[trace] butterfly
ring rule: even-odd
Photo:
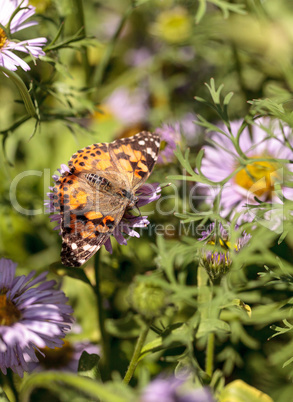
[[[147,179],[151,173],[156,162],[160,145],[160,138],[158,134],[143,131],[131,137],[118,139],[110,143],[96,143],[77,151],[71,158],[68,164],[69,171],[64,172],[56,182],[54,189],[53,203],[55,210],[61,214],[61,231],[62,241],[61,260],[64,265],[77,267],[83,265],[108,239],[120,222],[126,210],[135,206],[139,198],[134,194]]]

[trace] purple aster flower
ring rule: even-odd
[[[144,65],[151,60],[152,56],[151,50],[146,47],[140,47],[142,48],[135,49],[131,49],[126,53],[125,57],[125,61],[128,65],[137,67],[138,66]]]
[[[173,376],[166,378],[158,378],[151,382],[143,391],[140,401],[143,402],[158,402],[156,401],[165,402],[213,402],[215,401],[210,391],[206,388],[196,389],[192,389],[186,386],[184,379],[179,379]]]
[[[192,113],[186,113],[182,118],[180,123],[182,132],[186,141],[187,145],[192,146],[196,145],[198,143],[199,135],[199,128],[195,123],[196,120],[197,122],[197,117]]]
[[[232,175],[223,187],[221,198],[221,212],[222,216],[227,216],[232,212],[249,212],[251,216],[253,211],[244,205],[249,204],[258,204],[255,197],[264,202],[281,204],[281,201],[275,190],[275,183],[281,184],[283,196],[293,201],[293,188],[289,186],[292,179],[293,164],[285,164],[277,159],[285,159],[292,160],[293,151],[284,143],[287,141],[292,144],[292,139],[289,137],[291,130],[288,126],[283,127],[282,131],[278,125],[278,122],[265,118],[258,119],[258,124],[252,127],[252,134],[247,127],[246,127],[240,135],[239,143],[241,150],[248,158],[256,159],[256,162],[251,162],[241,169],[241,160],[230,138],[230,134],[226,132],[226,136],[220,133],[213,132],[210,138],[213,142],[215,146],[209,145],[204,146],[205,153],[202,162],[202,173],[209,179],[213,181],[221,181]],[[231,123],[231,130],[235,138],[241,126],[242,122],[239,121]],[[213,193],[208,202],[213,203],[215,195],[218,193],[219,189],[214,189]],[[272,137],[268,132],[274,133]],[[247,220],[251,220],[247,214]],[[237,168],[237,173],[233,174]],[[262,158],[267,160],[260,161]],[[221,127],[224,132],[225,128]]]
[[[140,234],[136,230],[140,228],[145,228],[150,223],[147,218],[147,216],[135,216],[130,213],[131,209],[127,209],[120,222],[112,234],[120,245],[127,245],[127,240],[124,236],[124,234],[130,237],[140,237]],[[139,198],[134,208],[138,208],[148,204],[159,199],[161,195],[161,188],[159,183],[146,183],[139,188],[134,195]],[[53,202],[54,193],[53,192],[54,186],[49,188],[50,192],[46,193],[50,200],[45,200],[46,212],[49,213],[53,213],[50,217],[50,221],[54,221],[58,224],[53,230],[60,230],[61,218],[61,213],[54,213],[55,209]],[[109,253],[113,253],[110,236],[104,244],[106,249]],[[70,169],[63,163],[58,171],[61,175],[66,172],[70,172]],[[59,175],[52,175],[55,182],[59,179]]]
[[[231,244],[229,233],[229,226],[224,228],[221,222],[217,228],[218,232],[217,234],[215,230],[215,222],[209,225],[207,231],[202,231],[202,237],[198,240],[205,240],[205,244],[215,246],[215,250],[203,249],[201,251],[200,263],[206,270],[212,280],[219,278],[228,272],[232,264],[231,251],[232,250],[237,253],[249,242],[251,235],[243,231],[234,244]],[[237,230],[238,226],[234,229]]]
[[[178,121],[173,124],[163,124],[161,128],[158,128],[154,131],[159,134],[161,138],[161,148],[160,153],[158,157],[157,163],[160,164],[171,163],[174,159],[174,151],[176,150],[176,146],[181,140],[181,136],[180,125]]]
[[[119,87],[99,106],[100,112],[96,113],[97,118],[103,120],[113,118],[125,125],[130,126],[146,120],[149,111],[147,103],[147,92],[141,88],[137,88],[136,90],[132,91],[125,87]]]
[[[80,358],[84,351],[90,354],[100,354],[100,350],[99,346],[93,344],[87,341],[82,341],[70,342],[66,340],[63,345],[63,346],[53,349],[46,348],[41,350],[42,355],[38,356],[40,362],[31,362],[29,365],[29,372],[33,371],[38,372],[46,370],[57,370],[71,372],[77,372]]]
[[[45,45],[47,39],[43,37],[21,41],[14,41],[10,39],[10,35],[23,29],[38,24],[34,21],[26,22],[26,20],[35,14],[35,7],[28,5],[28,0],[2,0],[0,3],[0,23],[2,27],[0,29],[0,65],[12,71],[16,71],[18,66],[26,71],[30,70],[29,65],[14,53],[16,51],[23,52],[31,55],[32,59],[37,58],[45,54],[41,47]],[[13,14],[19,6],[19,11],[14,15],[11,21],[10,20]],[[10,22],[10,26],[7,26]]]
[[[0,295],[1,307],[0,346],[0,369],[6,375],[8,367],[20,376],[29,369],[28,361],[38,362],[36,354],[40,348],[50,348],[61,347],[63,343],[62,339],[70,328],[72,320],[71,316],[72,308],[66,304],[67,299],[62,291],[54,289],[55,281],[46,281],[46,272],[39,275],[33,279],[34,271],[26,276],[15,276],[16,264],[12,261],[8,259],[0,259]]]

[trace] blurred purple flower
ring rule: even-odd
[[[0,295],[1,307],[0,314],[1,318],[0,335],[0,369],[6,375],[8,367],[20,376],[29,369],[28,361],[38,362],[36,354],[40,348],[50,348],[61,347],[63,343],[62,339],[70,328],[72,320],[71,316],[72,308],[66,304],[67,299],[62,291],[54,289],[55,281],[46,281],[46,271],[33,279],[35,273],[33,270],[28,276],[15,276],[15,273],[17,264],[8,259],[0,259]]]
[[[140,47],[142,48],[135,49],[131,49],[127,52],[125,56],[125,60],[126,64],[136,67],[142,65],[151,60],[152,55],[151,51],[146,47]]]
[[[285,141],[290,141],[289,136],[291,129],[286,126],[281,130],[277,122],[266,118],[262,118],[258,120],[258,124],[252,127],[252,134],[247,127],[246,127],[240,135],[239,144],[242,151],[248,158],[256,159],[259,158],[269,158],[272,160],[264,161],[258,161],[252,162],[241,169],[233,176],[234,171],[242,166],[237,152],[227,132],[226,135],[216,132],[212,133],[210,137],[214,145],[206,145],[204,148],[205,153],[202,162],[201,172],[208,178],[213,181],[221,181],[231,175],[231,177],[223,187],[221,198],[221,212],[222,216],[226,216],[232,212],[243,212],[247,211],[245,204],[258,204],[254,197],[256,197],[262,201],[281,204],[281,200],[276,193],[274,182],[281,183],[283,195],[288,199],[293,200],[293,188],[285,184],[293,181],[292,180],[293,164],[284,164],[278,161],[278,159],[285,159],[292,160],[292,150],[286,145]],[[207,202],[213,204],[215,196],[219,193],[219,188],[202,184],[202,187],[206,187],[210,194],[213,188],[212,194]],[[231,122],[231,129],[234,137],[236,137],[242,123],[241,121]],[[268,132],[272,132],[274,136],[269,136]],[[219,127],[224,131],[225,127]]]
[[[213,402],[215,401],[210,391],[206,388],[196,389],[192,389],[185,387],[184,380],[176,378],[172,376],[167,378],[158,378],[151,382],[143,391],[140,401],[143,402],[209,402]]]
[[[119,121],[125,125],[130,126],[146,120],[148,114],[147,95],[146,91],[141,88],[131,91],[125,87],[119,87],[101,104],[100,108],[104,115],[108,115],[112,116]],[[102,114],[98,112],[97,116],[103,118]]]
[[[46,348],[41,350],[42,355],[43,356],[39,357],[39,362],[31,362],[29,365],[29,372],[33,371],[38,372],[46,370],[55,370],[71,372],[77,372],[80,358],[84,351],[90,354],[100,354],[100,347],[91,343],[83,341],[84,342],[79,341],[73,342],[65,341],[64,345],[60,348],[50,349]]]
[[[131,209],[127,209],[120,222],[112,234],[120,245],[127,245],[127,240],[123,234],[125,234],[131,237],[140,237],[140,234],[134,229],[145,228],[150,223],[147,218],[147,216],[135,216],[129,213]],[[137,190],[135,194],[138,199],[136,203],[137,208],[141,207],[159,199],[161,195],[161,188],[159,183],[146,183]],[[61,219],[62,217],[60,213],[55,213],[53,202],[54,193],[53,192],[54,186],[49,188],[50,192],[46,193],[49,199],[44,202],[47,213],[53,213],[50,217],[50,221],[54,221],[58,224],[53,230],[60,230]],[[111,237],[110,236],[104,244],[106,250],[110,253],[112,253]],[[64,164],[58,170],[61,176],[66,172],[70,172],[70,169]],[[59,179],[59,175],[52,175],[53,179],[55,182]]]
[[[38,24],[35,21],[25,22],[30,17],[35,14],[35,7],[28,5],[28,0],[2,0],[0,3],[0,23],[2,27],[0,29],[0,65],[12,71],[16,70],[19,65],[23,70],[27,71],[31,69],[28,64],[14,53],[14,51],[19,51],[31,55],[32,59],[37,58],[45,54],[41,47],[45,45],[47,39],[43,37],[22,41],[12,41],[9,37],[9,29],[11,34],[19,31],[23,29]],[[20,7],[19,11],[13,16],[14,11],[15,12],[18,7]],[[10,26],[7,26],[10,21]]]
[[[181,142],[181,133],[180,126],[179,122],[176,122],[172,124],[163,124],[161,128],[158,128],[154,131],[159,134],[161,138],[161,149],[158,157],[157,164],[162,164],[169,163],[175,160],[174,152],[176,149],[176,145]]]
[[[195,123],[195,121],[197,121],[196,115],[192,113],[186,113],[182,118],[180,123],[181,127],[181,130],[186,140],[187,145],[192,146],[197,144],[198,142],[199,132],[198,127]]]

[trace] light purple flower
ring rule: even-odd
[[[43,37],[21,41],[13,40],[10,39],[10,35],[23,29],[38,24],[34,21],[26,22],[26,20],[35,14],[35,7],[28,5],[28,0],[1,0],[0,5],[0,23],[5,29],[0,28],[0,65],[14,72],[19,67],[26,71],[30,70],[29,65],[13,52],[18,51],[30,54],[33,60],[45,54],[41,47],[45,45],[47,39]],[[19,6],[20,10],[15,14],[10,23],[10,27],[6,26],[9,22],[12,15]]]
[[[202,173],[209,179],[213,181],[219,182],[225,179],[230,175],[233,175],[224,186],[221,196],[221,216],[227,216],[232,212],[249,212],[249,207],[245,207],[246,204],[258,204],[254,197],[256,197],[262,201],[281,204],[281,201],[275,190],[275,182],[280,183],[283,195],[288,199],[293,200],[293,188],[285,185],[292,181],[293,164],[284,164],[277,159],[285,159],[292,160],[293,152],[285,143],[284,135],[289,143],[293,144],[289,135],[291,131],[289,127],[285,126],[282,133],[277,121],[272,121],[267,118],[260,118],[252,128],[252,133],[246,127],[241,134],[239,144],[242,151],[247,157],[255,159],[260,158],[270,158],[272,161],[258,161],[251,163],[234,175],[235,170],[240,167],[241,160],[229,136],[229,133],[222,127],[220,127],[227,135],[215,132],[211,134],[210,138],[215,145],[206,145],[204,148],[205,153],[202,162]],[[216,195],[218,194],[219,188],[202,184],[202,187],[206,187],[209,191],[210,196],[207,202],[212,204]],[[242,124],[241,121],[231,122],[232,133],[235,138]],[[268,135],[271,132],[273,136]]]
[[[36,354],[40,348],[50,348],[61,347],[63,343],[62,339],[70,328],[72,320],[71,316],[72,308],[66,304],[67,299],[62,291],[54,289],[55,281],[46,281],[46,271],[33,279],[35,272],[31,272],[28,276],[15,276],[15,273],[17,264],[8,259],[0,259],[0,294],[1,308],[0,313],[1,317],[0,334],[0,369],[5,375],[7,372],[7,368],[10,368],[21,377],[24,371],[28,371],[28,361],[38,362]]]
[[[112,234],[120,245],[127,245],[127,240],[123,235],[140,238],[140,234],[136,230],[140,228],[145,228],[150,223],[147,218],[147,216],[135,216],[130,213],[131,209],[127,209],[120,222]],[[134,208],[138,208],[148,204],[159,199],[161,195],[161,188],[159,183],[146,183],[139,188],[136,192],[135,195],[138,199]],[[54,221],[58,224],[53,230],[60,230],[61,219],[61,215],[59,212],[55,213],[55,209],[53,203],[53,187],[49,187],[50,192],[46,193],[49,199],[45,200],[44,204],[46,207],[46,212],[51,213],[50,220]],[[110,236],[104,244],[106,250],[110,253],[112,253],[111,237]],[[63,163],[58,171],[61,175],[66,172],[70,172],[70,169]],[[59,179],[59,175],[52,175],[55,182]]]
[[[206,244],[213,246],[215,246],[215,250],[206,249],[202,249],[201,252],[200,262],[205,268],[212,280],[217,279],[228,272],[232,264],[231,251],[238,253],[250,240],[251,236],[244,231],[243,230],[234,244],[231,243],[229,231],[231,226],[222,227],[224,226],[220,223],[217,227],[218,234],[215,229],[215,222],[209,225],[206,231],[202,231],[202,237],[198,240],[206,240]],[[238,230],[237,224],[234,230]],[[220,252],[219,248],[224,250]]]
[[[148,115],[149,109],[147,103],[147,93],[143,88],[138,88],[132,91],[125,87],[119,87],[103,102],[101,106],[101,110],[105,112],[105,114],[109,114],[122,123],[129,126],[145,121]]]
[[[199,128],[195,123],[196,120],[197,122],[197,118],[195,114],[190,112],[191,113],[186,113],[182,118],[180,123],[182,132],[186,141],[187,145],[192,146],[196,145],[198,143],[199,135]]]
[[[159,164],[171,163],[175,159],[174,152],[176,150],[176,146],[181,140],[181,133],[180,126],[179,122],[176,122],[172,124],[163,124],[161,128],[158,128],[154,131],[159,134],[161,138],[161,144],[162,144],[160,152],[157,162]]]
[[[173,376],[166,378],[158,378],[154,380],[143,390],[140,401],[143,402],[209,402],[213,402],[215,401],[210,391],[206,388],[195,389],[191,389],[184,384],[186,382],[182,379],[179,379]]]
[[[59,348],[51,349],[46,348],[41,350],[43,356],[39,358],[39,362],[31,362],[29,365],[29,372],[38,372],[46,370],[54,370],[70,372],[77,372],[80,358],[84,351],[90,354],[100,354],[100,347],[91,343],[87,341],[79,341],[73,342],[65,341],[64,345]]]
[[[151,60],[152,54],[149,48],[145,47],[140,47],[142,48],[135,49],[131,49],[126,53],[125,57],[125,61],[128,65],[137,67],[143,65],[144,65]]]

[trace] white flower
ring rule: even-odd
[[[0,0],[0,23],[3,28],[0,28],[0,65],[14,72],[19,67],[26,71],[30,70],[29,65],[14,53],[16,51],[23,52],[31,55],[33,59],[46,54],[41,48],[48,40],[43,37],[21,41],[13,40],[10,39],[10,35],[23,29],[38,24],[34,21],[26,22],[27,19],[34,15],[35,11],[35,7],[28,5],[28,0]],[[10,20],[13,14],[19,6],[19,11],[14,15],[11,21]],[[9,21],[10,21],[10,25],[8,27]]]

